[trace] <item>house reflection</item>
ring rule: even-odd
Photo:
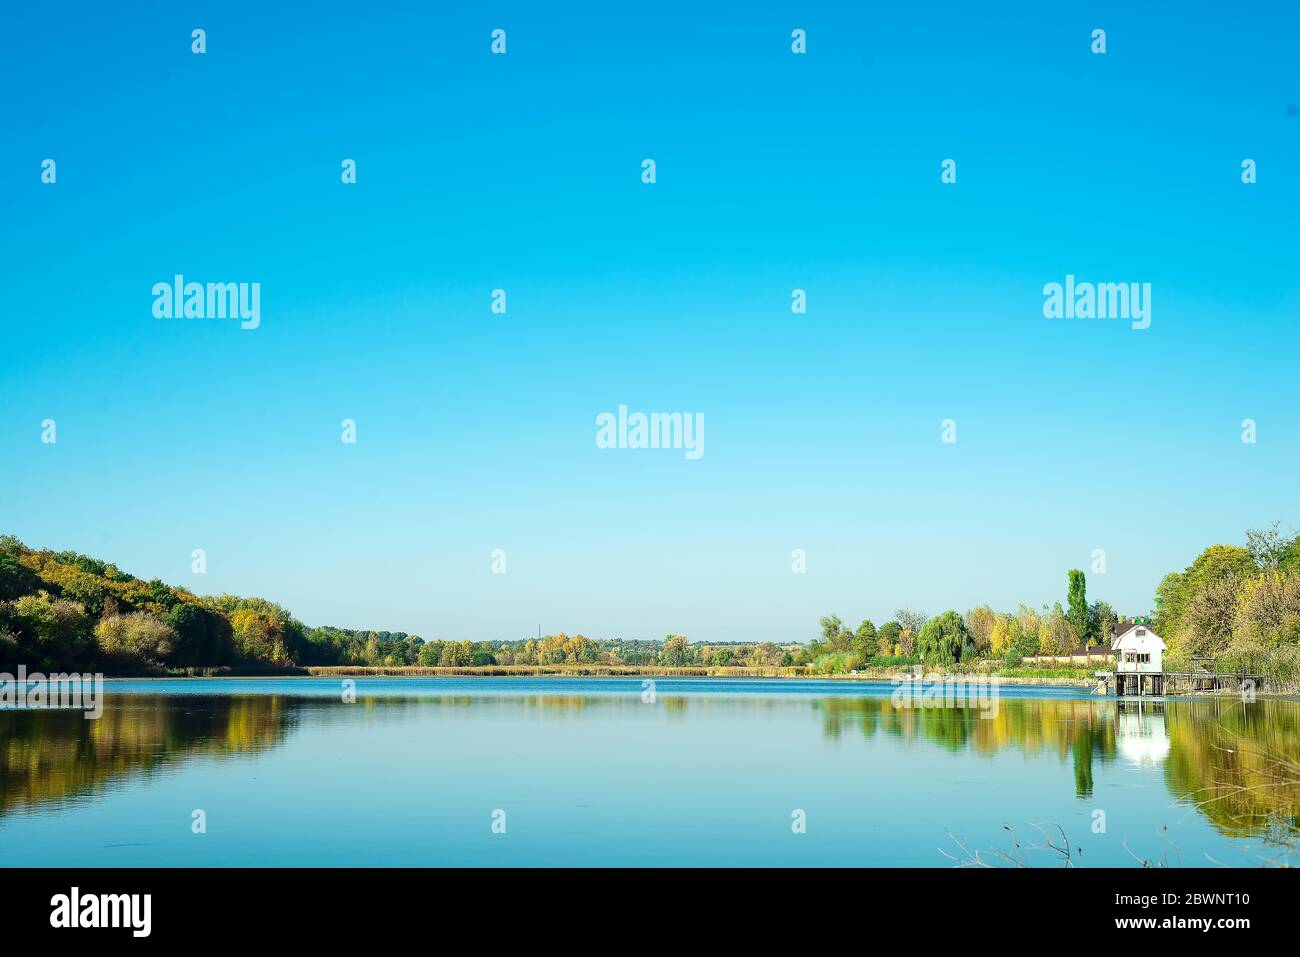
[[[1119,754],[1133,765],[1144,768],[1152,768],[1162,765],[1170,753],[1172,743],[1166,724],[1166,703],[1162,701],[1146,701],[1135,699],[1116,701],[1116,727],[1115,736]]]

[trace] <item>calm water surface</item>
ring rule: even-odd
[[[343,704],[339,679],[112,682],[98,722],[71,712],[0,712],[0,859],[6,865],[870,865],[947,866],[968,851],[1007,852],[1043,841],[1034,824],[1063,829],[1080,864],[1131,866],[1140,858],[1186,865],[1247,865],[1277,860],[1300,815],[1300,788],[1279,762],[1300,766],[1300,701],[1173,700],[1136,706],[1060,689],[1003,688],[995,716],[983,719],[978,708],[897,709],[888,684],[795,681],[657,680],[655,703],[642,702],[642,679],[358,679],[356,704]],[[1022,849],[1027,864],[1054,866],[1059,854]],[[206,811],[207,834],[191,833],[192,810]],[[491,814],[506,811],[507,834],[492,834]],[[791,833],[793,810],[806,812],[807,833]]]

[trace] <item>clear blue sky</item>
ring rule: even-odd
[[[0,527],[33,545],[76,549],[198,591],[265,595],[312,624],[386,628],[451,639],[523,637],[541,628],[629,639],[682,631],[694,640],[805,640],[823,613],[882,621],[903,604],[928,610],[1064,600],[1066,572],[1105,548],[1108,574],[1089,577],[1089,594],[1142,613],[1159,579],[1210,543],[1240,541],[1245,527],[1295,522],[1299,458],[1300,66],[1294,5],[1189,5],[1162,15],[1119,3],[978,5],[659,4],[615,14],[601,4],[277,6],[253,3],[6,7],[0,26],[5,125],[0,153],[0,249],[6,297],[0,358]],[[150,287],[180,271],[193,280],[261,282],[262,328],[152,317]],[[1065,277],[1152,283],[1153,325],[1043,318],[1041,286]],[[618,408],[704,413],[706,455],[595,448],[595,416]],[[508,30],[508,54],[488,53],[492,28]],[[509,315],[489,313],[494,287],[508,290]],[[808,290],[808,315],[790,314],[792,288]],[[792,28],[808,30],[808,54],[789,53]],[[958,184],[939,184],[942,159],[958,160]],[[1093,27],[1108,30],[1108,53],[1088,51]],[[339,183],[342,159],[358,161],[358,184]],[[1240,183],[1242,159],[1258,161],[1259,184]],[[357,445],[340,443],[341,419],[358,421]],[[958,421],[958,444],[940,444],[942,419]],[[190,552],[207,550],[208,575],[191,575]],[[208,53],[190,53],[192,28],[207,29]],[[1240,442],[1245,417],[1258,420],[1258,445]],[[507,575],[490,573],[492,549],[507,550]],[[808,574],[790,573],[793,548],[807,550]],[[44,158],[58,161],[57,185],[39,182]],[[57,420],[58,444],[40,444],[44,418]],[[658,183],[640,184],[645,157],[658,161]]]

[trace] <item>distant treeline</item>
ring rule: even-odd
[[[428,642],[420,651],[420,664],[450,666],[481,665],[534,665],[591,664],[678,667],[777,667],[801,664],[808,660],[806,647],[784,646],[769,642],[746,644],[709,645],[689,642],[685,635],[673,634],[659,640],[592,639],[582,635],[559,633],[536,639],[488,642],[477,645],[466,642]]]
[[[306,626],[280,605],[263,599],[228,595],[200,596],[156,579],[143,581],[109,563],[74,552],[30,549],[13,536],[0,536],[0,670],[12,671],[19,663],[34,669],[132,673],[214,668],[356,665],[372,667],[590,664],[724,667],[752,665],[758,667],[788,666],[807,661],[806,649],[791,650],[771,643],[706,646],[690,644],[682,634],[659,640],[592,639],[563,633],[518,641],[427,641],[409,633]]]
[[[120,673],[229,667],[362,666],[379,668],[591,665],[721,668],[802,668],[811,673],[830,674],[918,663],[953,667],[993,661],[1013,668],[1025,657],[1107,645],[1119,614],[1104,601],[1088,603],[1083,571],[1068,572],[1066,603],[1002,612],[980,604],[963,614],[951,609],[933,617],[904,608],[879,627],[867,619],[851,630],[834,614],[820,619],[820,634],[809,642],[693,643],[679,633],[657,640],[596,639],[563,633],[512,641],[427,641],[409,633],[306,626],[278,604],[259,598],[197,595],[157,580],[142,581],[115,566],[71,551],[32,550],[12,536],[0,536],[0,666]],[[1172,661],[1185,663],[1191,655],[1212,655],[1233,670],[1249,670],[1290,686],[1300,681],[1300,535],[1282,536],[1276,524],[1269,530],[1248,532],[1246,546],[1211,545],[1186,570],[1168,575],[1156,590],[1153,628],[1167,640]]]
[[[418,637],[399,632],[375,632],[329,627],[309,628],[273,601],[227,595],[199,596],[156,579],[144,582],[113,565],[72,551],[31,550],[13,536],[0,536],[0,666],[10,672],[19,662],[35,670],[101,670],[112,673],[194,668],[391,663],[415,660],[423,643]]]

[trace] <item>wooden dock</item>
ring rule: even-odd
[[[1114,695],[1118,697],[1162,697],[1173,695],[1213,694],[1229,691],[1243,694],[1258,691],[1263,680],[1261,675],[1208,671],[1140,673],[1136,672],[1096,671],[1097,684],[1096,693],[1100,695]]]

